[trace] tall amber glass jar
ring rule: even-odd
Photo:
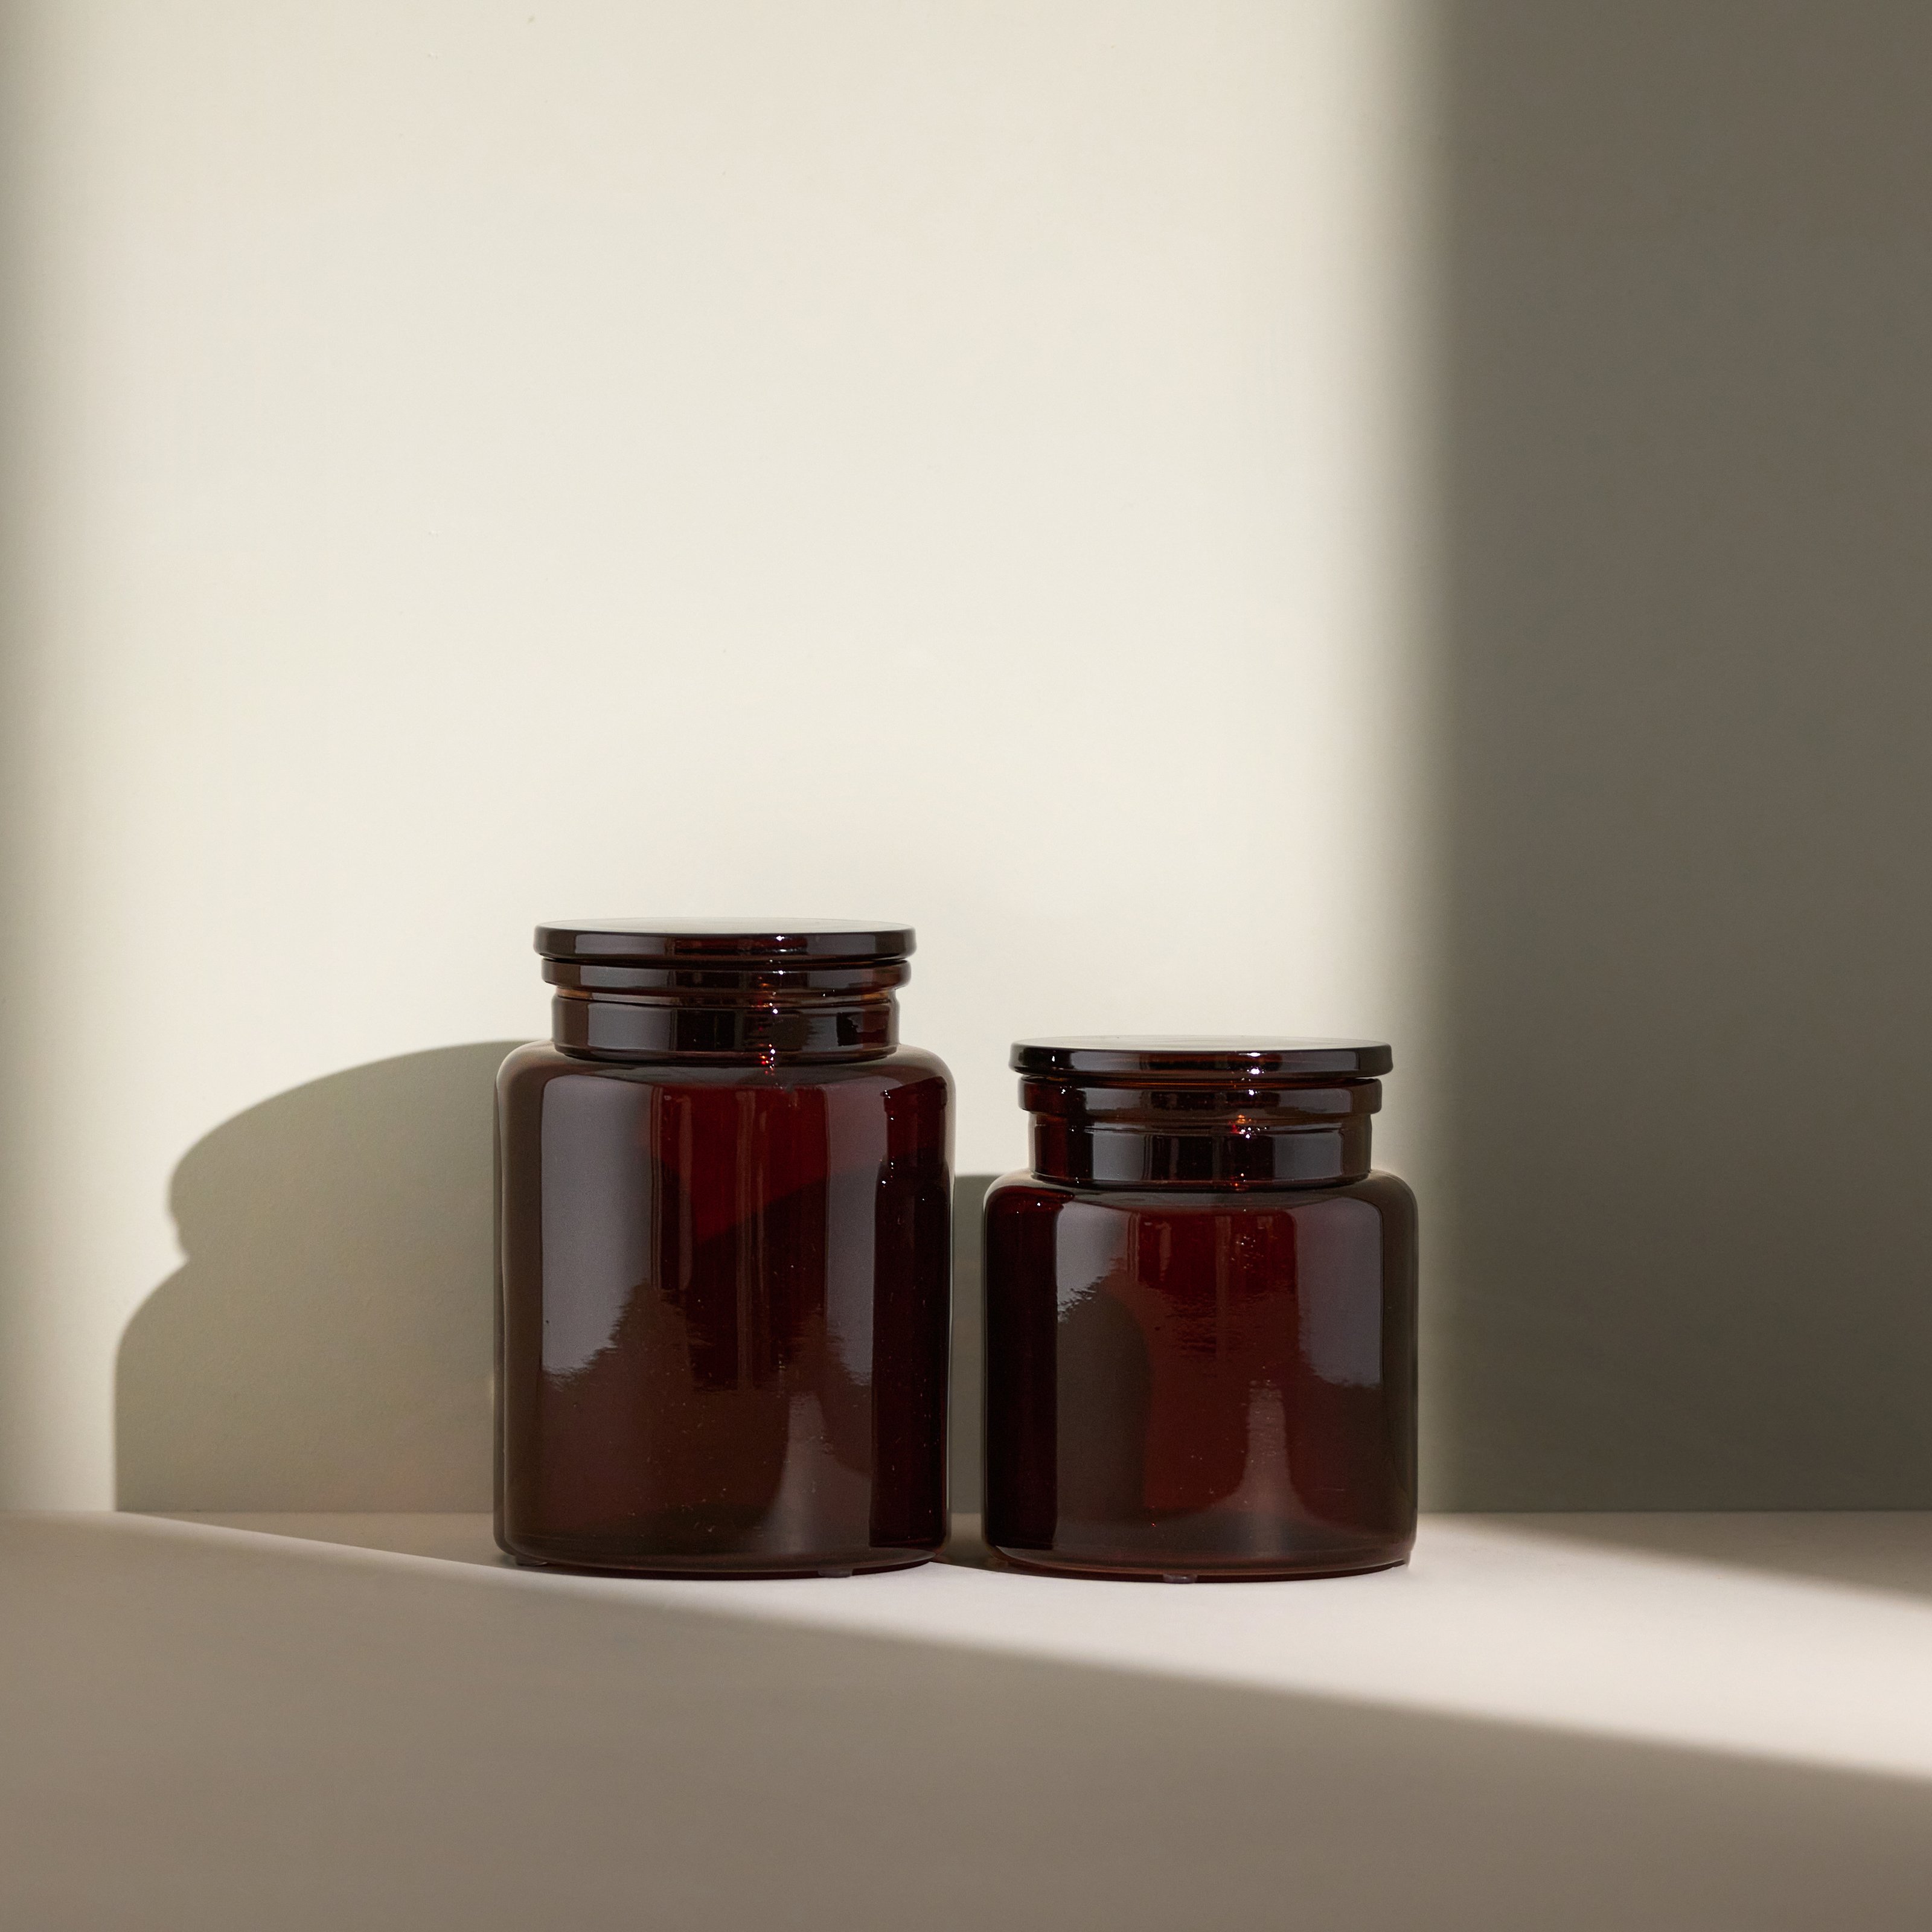
[[[986,1203],[987,1540],[1026,1568],[1174,1580],[1330,1576],[1394,1565],[1407,1556],[1414,1530],[1416,1220],[1413,1196],[1400,1180],[1370,1170],[1370,1121],[1391,1057],[1385,1046],[1358,1041],[1105,1039],[1024,1041],[1012,1053],[1033,1128],[1034,1169],[997,1182]]]
[[[498,1079],[500,1258],[498,1541],[520,1562],[663,1574],[746,1576],[849,1573],[922,1562],[942,1541],[950,1274],[949,1076],[938,1058],[898,1044],[896,998],[914,940],[909,928],[860,922],[598,920],[547,924],[536,935],[555,994],[554,1040],[513,1052]]]

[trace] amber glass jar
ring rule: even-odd
[[[938,1058],[898,1044],[895,989],[907,979],[910,929],[864,922],[776,920],[691,922],[608,920],[540,926],[536,943],[555,989],[554,1042],[520,1048],[498,1079],[500,1256],[498,1541],[521,1562],[664,1574],[728,1576],[844,1574],[922,1562],[943,1540],[950,1265],[949,1076]]]
[[[1416,1224],[1413,1196],[1400,1179],[1370,1171],[1370,1121],[1391,1057],[1385,1046],[1345,1041],[1097,1039],[1024,1041],[1012,1053],[1033,1130],[1034,1170],[995,1183],[986,1205],[987,1541],[1026,1568],[1171,1580],[1312,1576],[1384,1568],[1405,1560],[1414,1528]]]

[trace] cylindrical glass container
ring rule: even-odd
[[[498,1542],[521,1562],[662,1574],[767,1576],[892,1568],[925,1560],[943,1540],[950,1268],[950,1078],[936,1057],[898,1044],[895,989],[907,979],[910,929],[859,922],[606,920],[542,926],[536,942],[555,990],[554,1041],[519,1048],[499,1076]]]
[[[1391,1058],[1385,1046],[1348,1041],[1096,1038],[1024,1041],[1012,1052],[1033,1130],[1034,1169],[996,1182],[986,1202],[987,1540],[1026,1568],[1172,1580],[1312,1576],[1384,1568],[1405,1560],[1414,1529],[1416,1226],[1414,1196],[1399,1178],[1370,1171],[1370,1124]]]

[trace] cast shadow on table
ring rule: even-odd
[[[118,1349],[116,1394],[117,1501],[122,1509],[154,1511],[478,1511],[491,1506],[493,1086],[497,1066],[516,1042],[476,1042],[405,1055],[343,1071],[269,1099],[224,1124],[190,1149],[173,1174],[170,1200],[186,1259],[136,1312]],[[964,1178],[957,1185],[964,1256],[956,1322],[956,1479],[962,1507],[977,1508],[977,1210],[986,1178]]]

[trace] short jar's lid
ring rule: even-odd
[[[903,958],[914,950],[914,934],[910,926],[862,920],[794,919],[770,916],[683,920],[606,918],[556,920],[536,927],[535,950],[548,959],[647,964],[673,960],[730,961],[796,958],[818,961],[879,961]]]
[[[1360,1040],[1291,1038],[1264,1036],[1199,1036],[1177,1035],[1065,1036],[1019,1041],[1012,1048],[1010,1065],[1020,1072],[1048,1078],[1161,1082],[1229,1078],[1294,1081],[1322,1078],[1372,1078],[1390,1072],[1394,1057],[1388,1044]]]

